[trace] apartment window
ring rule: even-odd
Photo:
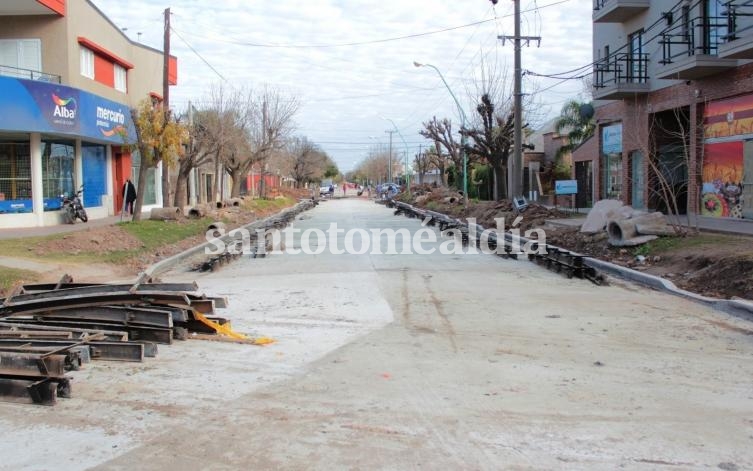
[[[38,72],[42,70],[41,59],[41,39],[2,39],[0,42],[0,69],[2,69],[2,75],[31,79],[35,79],[38,77],[32,72]]]
[[[81,75],[82,75],[91,79],[95,79],[94,55],[93,51],[87,48],[82,46],[80,49]]]
[[[704,3],[704,42],[704,53],[709,54],[715,54],[719,44],[725,41],[728,31],[727,19],[723,15],[726,9],[724,0],[705,0]]]
[[[628,78],[635,82],[644,82],[646,74],[645,67],[645,63],[643,55],[643,44],[642,40],[643,36],[643,31],[642,29],[629,35],[628,40],[629,53]]]
[[[127,91],[127,73],[126,69],[118,64],[114,64],[114,88],[119,91],[126,93]]]

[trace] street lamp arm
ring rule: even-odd
[[[461,125],[466,128],[467,124],[467,119],[465,113],[458,100],[440,70],[435,66],[431,64],[422,64],[414,61],[414,66],[419,67],[429,67],[436,71],[443,83],[446,88],[453,99],[458,109],[460,115],[461,121]]]

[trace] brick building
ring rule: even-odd
[[[132,41],[89,0],[10,0],[0,2],[0,227],[24,227],[60,224],[60,193],[72,193],[80,184],[84,186],[83,200],[90,218],[99,218],[118,213],[122,205],[121,187],[127,178],[137,181],[139,159],[137,154],[131,155],[128,145],[136,139],[129,110],[147,97],[161,101],[163,60],[163,52]],[[149,171],[145,205],[160,205],[159,170]],[[177,61],[170,58],[171,84],[177,81]]]
[[[574,152],[574,175],[580,185],[581,199],[617,198],[635,207],[671,211],[698,217],[709,227],[723,223],[728,225],[753,219],[753,62],[753,2],[721,0],[664,0],[652,1],[595,0],[593,14],[594,96],[596,108],[597,131],[594,137]]]

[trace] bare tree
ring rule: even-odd
[[[455,138],[452,129],[452,123],[449,119],[444,118],[440,121],[435,115],[430,121],[423,123],[424,129],[420,130],[419,134],[433,142],[437,149],[437,157],[442,158],[441,147],[446,151],[445,155],[453,165],[459,174],[463,168],[463,156],[460,144]],[[438,168],[444,172],[446,168],[439,160],[435,161]],[[462,179],[456,179],[455,184],[456,188],[462,189]]]
[[[432,157],[432,153],[428,150],[424,150],[416,154],[414,158],[413,165],[414,169],[418,175],[418,184],[423,184],[425,176],[429,171],[433,169]]]
[[[242,113],[244,125],[238,127],[244,130],[247,138],[248,148],[247,152],[229,152],[223,161],[225,170],[230,174],[232,181],[231,195],[236,196],[240,195],[241,182],[254,164],[258,163],[262,172],[262,177],[260,181],[260,194],[265,195],[265,183],[264,174],[267,170],[267,163],[273,152],[282,148],[286,138],[293,128],[292,120],[299,107],[297,98],[286,96],[278,90],[271,87],[264,87],[260,93],[251,95],[248,103],[247,113]]]
[[[468,153],[476,156],[492,168],[494,180],[493,199],[498,200],[507,196],[507,173],[509,157],[513,144],[514,114],[510,111],[504,119],[495,114],[495,107],[489,95],[484,94],[480,98],[480,102],[477,106],[476,110],[481,120],[481,126],[470,129],[464,129],[460,132],[469,137],[471,141],[467,149]]]
[[[219,144],[212,132],[211,123],[216,122],[216,111],[211,109],[198,111],[191,109],[189,113],[190,118],[187,125],[189,139],[184,154],[178,158],[178,172],[173,205],[179,207],[188,203],[187,198],[188,194],[187,189],[190,172],[194,169],[211,162],[217,153]]]
[[[330,161],[327,155],[305,137],[297,137],[290,140],[287,147],[287,153],[289,157],[290,176],[296,181],[296,187],[302,187],[304,184],[320,180],[322,179]]]

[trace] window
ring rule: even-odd
[[[118,64],[114,64],[114,88],[119,91],[126,93],[127,91],[127,72],[125,68]]]
[[[31,170],[30,147],[28,142],[0,142],[0,213],[13,212],[31,212],[32,208],[31,200],[32,196],[31,189]]]
[[[82,75],[91,79],[94,79],[95,75],[94,60],[94,53],[89,49],[82,46],[80,49],[81,75]]]
[[[643,43],[642,41],[643,31],[642,29],[629,35],[628,39],[629,47],[629,58],[628,77],[632,82],[642,83],[646,80],[645,60],[643,56]]]
[[[74,160],[75,148],[73,142],[63,142],[43,141],[42,163],[43,197],[45,201],[44,207],[46,211],[59,209],[61,204],[60,195],[66,195],[71,196],[74,191]]]
[[[102,206],[102,196],[107,193],[106,182],[107,182],[106,147],[102,145],[83,142],[82,147],[83,181],[84,190],[83,195],[83,203],[85,207],[97,207]]]
[[[3,75],[29,79],[36,79],[38,76],[32,72],[40,72],[42,68],[41,61],[41,39],[4,39],[0,41],[0,67]]]

